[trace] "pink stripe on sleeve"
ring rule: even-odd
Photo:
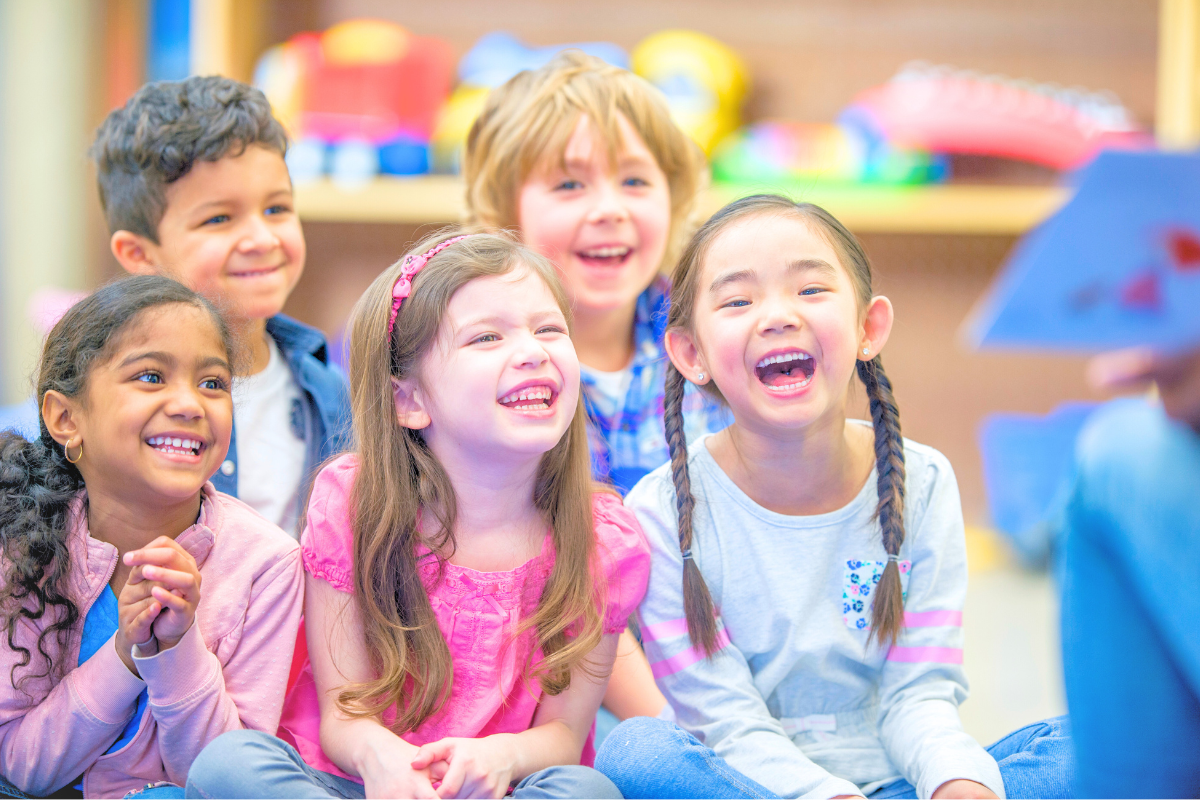
[[[962,627],[962,612],[955,610],[933,610],[922,612],[904,612],[904,623],[906,627],[928,627],[947,626]]]
[[[688,634],[686,618],[674,619],[641,627],[643,639],[651,641],[657,641],[674,638]]]
[[[656,680],[678,672],[706,658],[703,648],[696,646],[683,651],[671,657],[652,664],[652,675]],[[718,651],[729,645],[730,641],[727,632],[723,629],[717,632],[716,642]]]
[[[890,650],[886,660],[904,663],[932,663],[961,664],[963,659],[963,652],[961,648],[934,647],[905,647],[893,646]]]

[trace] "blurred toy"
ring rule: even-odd
[[[1104,151],[1080,174],[1075,198],[1020,243],[964,327],[971,342],[984,347],[1030,347],[1095,352],[1131,346],[1147,346],[1169,353],[1200,343],[1200,179],[1200,155]]]
[[[568,49],[580,50],[621,68],[628,68],[629,58],[620,46],[605,42],[590,42],[540,47],[528,46],[508,32],[494,32],[481,37],[463,57],[458,66],[459,84],[441,110],[431,142],[432,168],[438,172],[458,172],[461,150],[471,126],[483,108],[490,90],[502,85],[521,71],[539,68],[547,63],[558,53]]]
[[[843,113],[841,119],[867,129],[873,128],[897,148],[924,150],[933,152],[987,155],[1027,161],[1062,170],[1079,167],[1103,148],[1139,148],[1151,145],[1151,138],[1139,128],[1112,95],[1013,80],[914,62],[887,83],[861,93]]]
[[[651,82],[666,95],[674,120],[708,153],[712,153],[719,142],[741,125],[741,108],[748,89],[748,70],[738,54],[726,45],[707,35],[689,30],[669,30],[654,34],[641,41],[632,52],[631,65],[634,72]]]
[[[712,157],[713,176],[717,180],[744,183],[777,183],[791,181],[816,181],[834,183],[916,184],[940,180],[948,173],[945,158],[920,151],[897,149],[885,140],[849,125],[778,122],[760,122],[747,127],[720,143]]]
[[[320,34],[302,33],[264,53],[255,71],[255,84],[267,94],[276,113],[298,142],[304,142],[302,152],[288,162],[298,168],[295,180],[311,179],[327,168],[345,185],[368,181],[375,173],[412,174],[427,171],[429,142],[439,112],[450,91],[453,75],[453,52],[449,44],[439,39],[415,36],[397,24],[378,20],[357,19],[339,23]],[[329,152],[319,153],[322,142]]]

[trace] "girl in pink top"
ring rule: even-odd
[[[20,790],[36,796],[183,796],[182,786],[195,755],[221,732],[245,728],[276,730],[302,607],[302,570],[299,548],[291,538],[243,504],[214,490],[208,480],[225,458],[232,428],[230,332],[209,302],[167,277],[132,277],[100,289],[72,308],[47,336],[39,371],[40,437],[30,443],[13,433],[0,434],[0,668],[7,679],[0,691],[0,795]]]
[[[591,729],[628,615],[646,591],[649,550],[636,520],[614,495],[592,486],[579,388],[579,365],[569,335],[570,308],[550,262],[504,236],[432,236],[376,280],[356,306],[351,319],[351,383],[357,450],[326,465],[314,483],[301,543],[307,577],[306,626],[308,661],[287,701],[278,739],[248,733],[223,737],[198,758],[189,777],[189,793],[206,797],[503,797],[621,797],[609,780],[589,767]]]

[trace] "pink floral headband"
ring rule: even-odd
[[[388,336],[390,340],[398,313],[403,300],[409,297],[412,290],[412,282],[418,272],[427,264],[430,259],[448,247],[475,234],[464,234],[441,242],[422,254],[406,256],[402,264],[400,273],[393,286],[392,295],[393,299],[388,324]]]

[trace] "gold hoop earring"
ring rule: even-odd
[[[73,436],[64,446],[64,455],[67,461],[72,464],[77,464],[82,459],[83,453],[83,444],[81,443],[79,447],[79,454],[75,460],[70,459],[69,454],[69,448],[73,440]]]

